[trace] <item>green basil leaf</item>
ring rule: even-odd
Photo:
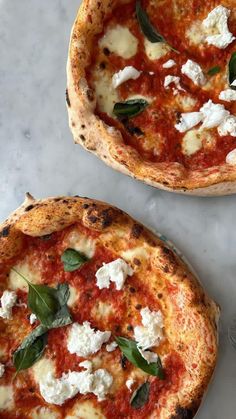
[[[127,359],[134,365],[144,371],[150,375],[157,376],[161,379],[164,379],[164,373],[160,358],[158,356],[158,358],[157,362],[148,364],[148,363],[142,356],[139,351],[137,347],[137,343],[133,340],[121,337],[116,337],[115,339],[120,349]]]
[[[61,261],[63,262],[64,266],[64,270],[67,272],[72,272],[76,270],[82,266],[83,264],[89,260],[83,253],[79,252],[74,249],[69,248],[65,250],[61,257]]]
[[[236,90],[236,86],[232,86],[232,84],[235,80],[236,82],[236,52],[234,52],[231,56],[229,63],[228,70],[229,76],[229,85],[231,89]]]
[[[148,15],[141,5],[141,1],[137,0],[136,3],[136,14],[139,25],[144,35],[150,42],[155,43],[161,42],[165,43],[173,50],[178,53],[180,52],[178,51],[170,45],[168,43],[165,39],[157,30],[151,23]]]
[[[64,284],[59,284],[56,289],[57,293],[57,296],[60,306],[66,305],[70,296],[70,292],[69,287],[67,283],[62,283]]]
[[[119,102],[114,105],[113,112],[118,118],[126,117],[130,118],[136,116],[142,112],[143,112],[146,107],[148,106],[148,102],[146,100],[142,99],[131,99],[133,100],[128,100],[124,102]]]
[[[67,306],[65,305],[61,307],[61,308],[56,314],[53,320],[50,324],[50,329],[62,327],[68,325],[72,323],[72,321],[73,321]]]
[[[208,70],[207,75],[212,76],[220,72],[221,70],[222,69],[218,66],[216,66],[212,67],[212,68]]]
[[[145,382],[135,390],[131,397],[130,402],[131,406],[135,409],[137,409],[141,408],[148,402],[149,398],[150,388],[150,384],[149,382]]]
[[[15,352],[13,356],[13,362],[16,369],[16,375],[19,371],[27,369],[36,363],[42,356],[47,343],[47,330],[44,326],[40,325],[24,340],[20,346]]]

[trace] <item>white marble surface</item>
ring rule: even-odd
[[[80,0],[0,0],[0,197],[0,219],[2,220],[22,202],[25,192],[29,191],[38,198],[56,195],[79,194],[107,201],[120,207],[145,224],[160,231],[175,243],[185,254],[201,278],[207,290],[220,304],[222,308],[219,361],[214,378],[205,401],[198,415],[198,419],[236,419],[236,353],[231,347],[227,338],[227,327],[231,318],[236,312],[236,235],[234,218],[235,214],[236,196],[217,198],[196,198],[181,196],[159,191],[117,173],[107,167],[95,157],[74,145],[68,127],[64,96],[66,82],[65,67],[70,29]]]

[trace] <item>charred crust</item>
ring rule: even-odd
[[[94,100],[94,91],[91,89],[87,89],[86,93],[87,95],[88,100],[91,102],[95,101]]]
[[[131,229],[130,236],[132,238],[138,239],[142,233],[143,231],[143,226],[139,224],[135,223],[134,223]]]
[[[109,56],[110,54],[110,50],[109,49],[105,47],[103,50],[104,55]]]
[[[80,138],[83,142],[84,141],[86,140],[85,136],[82,134],[81,133]]]
[[[7,227],[4,227],[0,233],[0,237],[8,237],[8,236],[10,232],[10,226],[5,226]]]
[[[34,205],[30,204],[32,205],[27,206],[25,209],[26,213],[27,212],[31,211],[34,207]]]
[[[176,413],[170,417],[172,418],[170,419],[193,419],[195,415],[196,412],[195,412],[192,410],[185,408],[181,407],[177,407],[176,409]]]
[[[95,205],[89,205],[83,208],[88,210],[87,211],[85,215],[85,223],[86,221],[91,224],[92,224],[98,228],[100,229],[104,229],[110,226],[113,222],[115,218],[118,211],[111,207],[103,209],[105,208],[100,209]]]
[[[66,89],[66,102],[69,108],[70,106],[71,108],[71,104],[69,96],[68,89]]]

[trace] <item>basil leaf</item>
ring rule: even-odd
[[[73,249],[68,248],[68,249],[65,250],[61,257],[61,261],[63,262],[64,266],[64,271],[68,272],[72,272],[76,270],[82,266],[83,264],[89,260],[84,254]]]
[[[139,25],[144,35],[150,42],[155,43],[162,42],[166,44],[173,50],[178,53],[180,52],[178,51],[170,45],[168,43],[165,39],[157,30],[151,23],[148,15],[141,5],[141,1],[137,0],[136,3],[136,14]]]
[[[138,409],[142,407],[148,402],[150,390],[150,384],[149,382],[145,382],[145,383],[138,387],[134,392],[131,397],[130,402],[131,406],[135,409]]]
[[[133,340],[121,337],[116,337],[115,339],[120,349],[127,359],[134,365],[144,371],[150,375],[157,376],[161,379],[164,379],[164,373],[161,362],[159,356],[157,362],[148,364],[148,363],[142,356],[139,351],[137,347],[137,343]]]
[[[128,100],[124,102],[119,102],[114,105],[113,112],[118,118],[126,117],[130,118],[136,116],[142,112],[143,112],[146,107],[148,106],[148,102],[146,100],[142,99],[131,99],[133,100]]]
[[[221,70],[222,69],[218,66],[216,66],[212,67],[212,68],[208,70],[207,75],[212,76],[220,72]]]
[[[67,306],[65,304],[56,314],[53,320],[50,324],[50,329],[62,327],[68,325],[72,323],[72,318],[69,311]]]
[[[47,343],[47,328],[41,325],[34,329],[30,335],[26,337],[26,338],[15,352],[13,356],[13,362],[16,369],[16,375],[19,371],[27,369],[39,360],[43,354]]]
[[[231,58],[229,62],[228,70],[229,74],[229,84],[231,89],[236,90],[236,86],[232,86],[232,84],[235,80],[236,82],[236,52],[234,52],[231,56]]]
[[[70,292],[69,287],[67,283],[62,283],[64,284],[59,284],[56,289],[57,293],[57,296],[60,306],[66,305],[68,300],[70,296]]]

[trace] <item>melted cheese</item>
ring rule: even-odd
[[[99,319],[107,317],[112,313],[114,312],[114,307],[109,303],[101,301],[100,301],[95,305],[94,306],[92,310],[92,315]]]
[[[112,116],[114,104],[119,101],[119,97],[118,93],[116,89],[112,87],[112,76],[103,71],[104,72],[98,71],[97,70],[94,74],[94,84],[96,95],[98,107],[101,112],[104,112],[111,116]]]
[[[54,362],[51,359],[44,357],[42,359],[35,363],[31,370],[32,370],[34,378],[37,384],[38,383],[44,379],[47,374],[47,373],[52,372],[50,373],[54,374],[55,368]]]
[[[101,412],[99,407],[94,407],[91,401],[86,401],[85,402],[81,402],[75,403],[71,413],[64,418],[67,419],[105,419],[105,417]]]
[[[13,409],[14,405],[13,393],[13,389],[12,386],[8,385],[10,386],[0,386],[0,411],[3,410],[9,410]]]
[[[148,257],[148,253],[146,249],[144,247],[140,246],[141,247],[137,247],[123,251],[122,250],[121,255],[125,260],[129,261],[131,261],[135,258],[147,259]]]
[[[14,266],[15,269],[23,275],[32,283],[39,283],[41,278],[41,275],[39,269],[34,265],[29,265],[28,261],[24,261]],[[20,289],[23,290],[27,291],[28,290],[28,286],[25,280],[19,275],[15,272],[11,270],[10,272],[8,285],[9,289],[14,290]]]
[[[192,111],[194,107],[195,106],[197,101],[193,97],[186,95],[180,95],[180,94],[176,96],[176,101],[180,107],[182,111],[187,112]]]
[[[79,296],[78,292],[76,288],[70,285],[69,284],[69,288],[70,294],[69,299],[67,303],[68,306],[71,307],[74,305],[77,300]]]
[[[59,417],[58,413],[54,411],[53,411],[47,407],[36,407],[31,413],[31,419],[58,419]]]
[[[138,46],[138,42],[137,38],[133,36],[133,35],[128,28],[118,25],[114,27],[109,29],[108,29],[103,38],[99,42],[99,46],[102,48],[108,48],[112,52],[126,59],[130,58],[136,54]]]
[[[187,132],[183,138],[182,143],[182,150],[185,155],[189,156],[201,149],[202,145],[202,140],[200,132],[197,130],[191,130]]]
[[[77,231],[74,231],[68,236],[67,241],[67,246],[76,250],[84,254],[89,258],[92,258],[95,252],[95,241],[90,237],[88,237],[82,234]]]
[[[170,51],[170,47],[165,43],[161,42],[153,43],[145,39],[144,43],[145,47],[145,51],[147,56],[150,60],[155,60],[159,59]]]

